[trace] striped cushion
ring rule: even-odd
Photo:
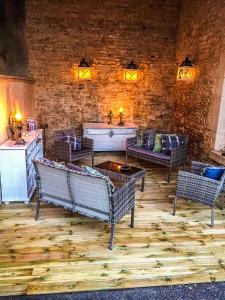
[[[84,168],[89,174],[100,177],[106,179],[107,184],[112,193],[115,191],[115,188],[113,183],[110,179],[110,178],[106,176],[97,170],[93,168],[88,166],[84,166]]]
[[[81,150],[81,138],[74,136],[76,135],[68,134],[62,134],[62,140],[67,143],[70,143],[71,145],[71,149],[72,151],[77,150]]]
[[[171,149],[175,149],[175,148],[179,147],[180,144],[178,136],[174,134],[161,134],[162,146],[162,153],[166,155],[170,155],[171,151]]]
[[[143,148],[146,150],[151,150],[149,151],[153,150],[155,138],[155,133],[143,133]]]

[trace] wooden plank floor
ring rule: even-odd
[[[164,168],[135,160],[131,160],[133,165],[144,167],[147,172],[144,194],[140,192],[140,182],[137,183],[136,200],[135,225],[134,230],[128,227],[130,216],[125,216],[116,227],[115,247],[113,251],[108,250],[109,226],[103,223],[71,213],[60,208],[43,204],[39,222],[34,221],[35,205],[35,197],[29,205],[19,204],[1,205],[0,210],[0,295],[52,293],[59,292],[124,288],[187,283],[210,282],[225,280],[225,215],[219,208],[215,210],[216,220],[214,230],[210,226],[210,208],[182,200],[178,202],[177,216],[172,216],[171,212],[176,180],[177,171],[174,171],[170,185],[166,181],[167,175]],[[105,154],[96,156],[96,163],[109,159],[123,162],[124,156]]]

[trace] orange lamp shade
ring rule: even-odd
[[[194,77],[194,68],[191,62],[187,56],[184,61],[182,63],[178,68],[177,75],[177,80],[189,81],[193,79]]]

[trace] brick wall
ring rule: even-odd
[[[142,127],[158,127],[169,128],[171,121],[172,97],[173,92],[175,52],[179,5],[179,0],[133,0],[98,0],[78,1],[66,0],[62,1],[38,0],[28,0],[27,5],[27,37],[29,60],[29,69],[36,81],[35,90],[36,106],[40,119],[49,124],[48,140],[56,128],[79,127],[81,123],[89,121],[103,121],[111,108],[115,116],[114,120],[117,122],[119,106],[123,106],[125,110],[125,119],[133,121]],[[92,81],[78,81],[74,76],[74,70],[82,57],[83,52],[91,62],[93,73]],[[122,68],[132,56],[140,69],[140,80],[134,83],[122,81]]]
[[[196,67],[197,72],[195,80],[190,83],[180,81],[176,81],[174,93],[174,108],[175,114],[173,126],[180,131],[187,132],[190,138],[190,144],[191,156],[198,159],[205,159],[208,155],[210,148],[214,148],[220,101],[225,68],[225,45],[224,41],[225,15],[225,8],[224,1],[218,0],[183,0],[180,15],[180,22],[178,30],[177,47],[176,55],[177,59],[177,63],[181,63],[185,56],[189,54]]]

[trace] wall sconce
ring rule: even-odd
[[[178,68],[177,76],[177,80],[183,80],[188,81],[193,79],[194,75],[194,68],[189,57],[186,57],[185,59]]]
[[[138,71],[137,66],[133,61],[132,59],[129,64],[128,62],[128,65],[127,66],[124,70],[124,79],[127,81],[137,81],[138,79]]]
[[[78,66],[78,79],[83,80],[90,80],[91,78],[91,68],[89,64],[85,59],[86,58],[82,58],[82,60],[81,60],[79,65]]]

